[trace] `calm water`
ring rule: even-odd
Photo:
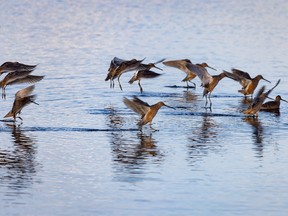
[[[288,105],[282,102],[280,115],[261,112],[258,119],[246,118],[239,112],[247,106],[239,93],[240,85],[229,79],[223,79],[212,95],[213,111],[205,111],[199,79],[196,79],[197,89],[174,88],[170,86],[186,86],[181,81],[185,76],[184,72],[160,64],[162,75],[154,80],[141,80],[144,92],[141,96],[137,84],[127,84],[133,72],[122,75],[123,93],[117,86],[110,90],[109,83],[104,81],[111,59],[115,56],[126,59],[145,58],[145,63],[154,62],[163,58],[172,59],[189,58],[194,62],[207,62],[219,71],[209,71],[213,74],[236,67],[249,72],[254,76],[260,73],[273,83],[259,82],[269,88],[281,77],[281,82],[270,96],[274,97],[279,94],[288,101],[287,35],[288,1],[190,1],[136,1],[39,1],[14,0],[1,2],[0,25],[1,54],[0,62],[15,61],[39,65],[33,73],[46,76],[36,87],[38,106],[32,104],[22,110],[23,124],[0,123],[0,201],[1,215],[286,215],[288,210],[288,145]],[[160,130],[155,132],[146,127],[141,132],[137,130],[136,123],[139,117],[122,104],[122,98],[136,96],[152,104],[161,100],[177,109],[162,108],[154,120],[153,127]],[[12,106],[15,92],[26,85],[7,87],[7,101],[1,101],[0,116],[4,116]]]

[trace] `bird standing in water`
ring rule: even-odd
[[[190,70],[188,66],[188,64],[192,64],[192,62],[188,59],[182,59],[180,60],[172,60],[163,62],[164,65],[176,68],[180,70],[181,70],[186,73],[186,77],[182,80],[182,82],[186,82],[188,88],[190,87],[188,83],[189,82],[193,83],[194,87],[193,85],[194,89],[196,86],[197,85],[193,82],[190,81],[197,77],[197,74]]]
[[[234,80],[239,82],[242,86],[242,89],[237,92],[239,92],[243,94],[244,96],[251,95],[252,98],[253,96],[253,94],[258,85],[259,81],[262,79],[270,83],[271,83],[270,81],[262,77],[264,76],[260,75],[255,76],[257,77],[251,78],[252,77],[248,73],[234,68],[233,67],[232,72],[233,73],[225,71],[223,72],[227,75],[226,76]]]
[[[163,106],[170,107],[168,108],[176,109],[167,105],[163,102],[161,101],[153,105],[149,105],[149,104],[143,101],[136,97],[135,97],[131,100],[130,100],[125,97],[124,97],[123,101],[126,106],[135,112],[141,115],[141,119],[138,123],[137,125],[142,126],[148,124],[146,123],[150,123],[150,128],[154,130],[152,127],[152,121],[153,119],[156,115],[159,109]]]
[[[265,89],[265,86],[261,87],[261,88],[258,92],[256,96],[253,100],[252,104],[247,108],[249,109],[244,110],[244,114],[250,115],[258,117],[258,111],[261,109],[262,105],[267,97],[280,82],[280,79],[279,79],[273,88],[268,91],[264,93]]]
[[[129,81],[130,84],[133,84],[134,81],[138,80],[138,84],[140,89],[141,94],[143,91],[143,89],[140,83],[141,79],[145,78],[146,79],[154,78],[160,76],[161,74],[151,71],[148,69],[144,69],[146,70],[141,70],[137,71]]]
[[[206,97],[205,108],[210,108],[210,111],[212,106],[211,95],[212,92],[219,82],[221,80],[226,76],[224,72],[223,72],[218,75],[210,75],[206,69],[206,67],[216,70],[208,65],[206,62],[199,64],[187,64],[188,69],[191,71],[192,71],[200,78],[201,82],[201,86],[204,88],[203,93],[203,97]],[[207,106],[208,104],[208,99],[210,103],[209,107]]]
[[[27,87],[18,91],[15,95],[15,98],[11,111],[8,112],[4,117],[4,118],[13,117],[15,122],[17,117],[22,120],[24,120],[19,116],[23,108],[29,104],[32,103],[39,105],[39,104],[35,102],[36,96],[37,95],[31,95],[35,87],[35,85],[34,85]],[[19,114],[18,116],[16,115]]]
[[[275,99],[276,100],[271,99],[274,101],[269,101],[265,103],[261,106],[260,110],[268,111],[279,110],[280,108],[280,102],[281,100],[287,103],[288,103],[288,101],[283,99],[282,99],[280,95],[277,95]],[[267,97],[267,98],[272,99],[268,97]]]

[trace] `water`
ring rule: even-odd
[[[270,89],[280,77],[282,81],[270,96],[274,97],[278,94],[287,99],[287,35],[288,3],[284,1],[180,1],[124,1],[15,1],[1,2],[0,27],[1,53],[0,62],[17,61],[29,64],[39,64],[34,74],[47,76],[36,87],[38,106],[31,104],[22,111],[23,124],[14,125],[8,122],[0,122],[0,198],[1,215],[185,215],[286,215],[288,203],[287,138],[288,105],[282,102],[280,115],[261,112],[258,119],[246,118],[239,112],[247,106],[238,92],[239,84],[224,78],[212,94],[213,110],[205,111],[199,79],[196,89],[172,88],[168,86],[186,86],[181,81],[186,75],[182,72],[160,64],[164,74],[153,80],[141,80],[144,92],[141,96],[137,84],[131,85],[127,83],[133,73],[126,73],[121,77],[123,92],[117,87],[109,89],[109,82],[104,81],[111,59],[115,56],[126,59],[146,57],[145,63],[154,62],[163,58],[172,59],[189,58],[194,62],[206,62],[219,70],[215,74],[235,67],[250,72],[253,76],[260,73],[273,83],[259,82]],[[160,130],[155,132],[146,127],[141,132],[137,130],[136,123],[139,117],[122,104],[123,96],[131,98],[134,94],[151,104],[161,100],[177,109],[162,108],[154,120],[153,127]],[[0,115],[4,116],[12,106],[15,92],[26,85],[6,87],[7,101],[1,101]]]

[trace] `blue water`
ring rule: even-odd
[[[179,70],[159,64],[162,75],[154,79],[141,81],[144,92],[140,94],[137,83],[130,85],[128,81],[134,72],[125,73],[121,78],[123,92],[115,83],[115,88],[110,88],[109,83],[104,81],[111,59],[116,56],[125,59],[145,59],[144,63],[155,62],[163,58],[170,59],[190,58],[195,63],[206,62],[218,71],[208,70],[212,75],[235,67],[249,72],[253,77],[260,73],[272,84],[260,80],[260,86],[265,85],[270,89],[280,77],[281,82],[270,96],[274,98],[278,94],[288,101],[287,80],[287,35],[288,1],[180,1],[80,1],[41,1],[14,0],[0,3],[2,11],[0,17],[1,64],[7,61],[17,61],[29,64],[38,64],[35,75],[45,75],[45,79],[36,84],[35,92],[39,106],[32,104],[24,108],[21,114],[23,123],[0,122],[0,215],[286,215],[288,210],[288,173],[287,169],[288,111],[286,102],[281,104],[280,115],[260,111],[258,119],[246,118],[240,111],[248,106],[237,91],[241,86],[227,77],[221,81],[212,94],[213,111],[205,110],[199,79],[195,79],[196,89],[181,88],[187,84],[180,82],[186,75]],[[150,104],[163,101],[177,110],[162,108],[154,119],[152,126],[160,131],[152,131],[148,126],[139,131],[136,125],[139,117],[122,103],[123,96],[130,98],[135,95]],[[7,86],[7,99],[1,101],[0,116],[4,116],[12,107],[15,92],[28,85]]]

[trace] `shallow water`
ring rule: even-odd
[[[260,112],[258,119],[245,117],[240,111],[249,105],[237,91],[241,85],[229,79],[223,79],[214,91],[211,98],[213,103],[212,112],[203,108],[205,102],[199,80],[195,79],[196,89],[186,89],[181,80],[186,76],[182,71],[159,64],[162,69],[162,75],[152,80],[141,80],[144,91],[141,95],[137,84],[127,84],[133,72],[124,74],[121,78],[123,91],[119,90],[117,82],[112,90],[104,80],[111,60],[114,56],[126,59],[145,58],[145,63],[154,62],[163,58],[172,59],[188,58],[195,62],[207,62],[218,71],[208,71],[214,74],[236,67],[249,72],[254,76],[261,74],[273,83],[260,82],[260,86],[265,85],[270,89],[280,77],[281,82],[270,96],[274,97],[279,94],[288,101],[286,65],[288,5],[287,1],[219,1],[215,2],[179,1],[109,1],[21,1],[15,0],[2,3],[0,16],[1,64],[6,61],[17,61],[29,64],[39,64],[33,74],[45,75],[45,79],[35,85],[39,106],[32,104],[24,108],[21,115],[24,120],[15,125],[10,122],[0,122],[0,200],[1,214],[8,215],[206,215],[286,215],[288,203],[287,139],[288,117],[288,105],[282,102],[280,114]],[[122,101],[124,96],[129,98],[135,95],[152,105],[161,100],[177,109],[162,108],[153,121],[153,127],[160,131],[152,131],[148,126],[139,131],[136,124],[139,117],[127,108]],[[0,115],[4,116],[12,106],[15,92],[26,85],[6,87],[7,101],[1,101]]]

